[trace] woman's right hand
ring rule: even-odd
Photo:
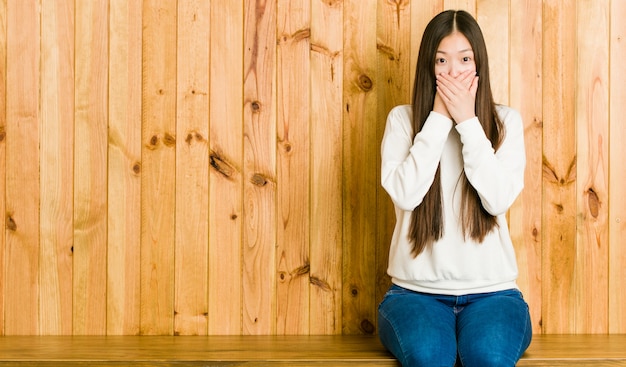
[[[433,111],[443,115],[451,119],[451,117],[444,102],[443,101],[439,92],[437,91],[435,95],[434,105],[433,107]]]

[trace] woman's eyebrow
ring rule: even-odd
[[[458,53],[472,52],[474,51],[470,48],[466,49],[465,49],[455,52]],[[441,50],[437,50],[436,53],[439,53],[447,55],[449,53]]]

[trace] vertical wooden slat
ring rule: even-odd
[[[210,3],[200,0],[178,0],[177,92],[177,132],[178,142],[176,150],[176,242],[175,265],[175,317],[174,334],[179,335],[206,335],[208,331],[208,202],[209,157],[208,152],[208,103],[209,27]]]
[[[5,221],[5,225],[0,225],[0,335],[4,335],[5,327],[5,314],[6,270],[5,265],[6,237],[6,207],[6,184],[7,180],[6,161],[6,147],[7,113],[6,98],[0,98],[0,199],[0,213],[3,213],[3,218]],[[0,95],[6,96],[7,86],[7,0],[0,0]]]
[[[343,69],[344,62],[343,43],[343,31],[344,3],[312,0],[311,11],[311,107],[310,143],[311,149],[311,219],[310,274],[311,283],[310,306],[310,334],[339,334],[341,330],[342,222],[342,179],[343,155],[342,143]],[[346,191],[351,195],[356,194],[351,191]]]
[[[544,132],[542,165],[543,169],[542,234],[542,327],[544,333],[566,333],[574,331],[570,322],[574,316],[576,303],[571,292],[575,268],[576,224],[576,128],[574,120],[576,99],[575,95],[576,85],[576,5],[564,0],[545,0],[543,6],[543,72],[543,120]]]
[[[256,320],[249,331],[256,334],[273,334],[276,329],[276,201],[276,94],[275,90],[276,42],[276,2],[245,1],[245,18],[243,26],[244,30],[244,62],[243,67],[244,85],[243,146],[244,150],[243,181],[243,274],[244,308],[247,312],[252,311]]]
[[[541,333],[541,256],[542,234],[541,220],[542,188],[542,68],[542,9],[541,4],[533,0],[511,2],[510,38],[510,70],[509,75],[510,105],[521,113],[524,126],[526,157],[525,188],[510,211],[509,222],[511,236],[516,249],[519,272],[518,283],[530,308],[532,325],[535,333]],[[525,57],[529,54],[537,56],[532,58]]]
[[[243,2],[211,1],[210,18],[210,88],[209,92],[210,112],[209,116],[210,132],[210,165],[209,260],[209,334],[242,334],[242,267],[241,261],[242,251],[242,183],[243,147],[242,143],[243,127],[243,79],[242,75],[243,61]],[[251,317],[244,313],[244,322],[254,322],[255,315]],[[255,300],[248,300],[251,304]]]
[[[57,1],[43,0],[42,5],[42,58],[46,61],[41,63],[42,80],[41,85],[42,135],[46,138],[41,140],[41,165],[40,169],[41,191],[40,219],[41,223],[40,294],[40,334],[49,335],[68,335],[72,333],[72,257],[73,235],[73,188],[74,100],[74,1]]]
[[[142,121],[141,232],[141,280],[140,333],[164,335],[173,333],[175,210],[175,151],[176,139],[175,135],[176,107],[176,2],[167,0],[144,0],[143,16]]]
[[[88,2],[77,2],[76,7],[76,61],[74,164],[74,235],[73,258],[73,334],[104,334],[106,330],[106,268],[107,246],[107,157],[108,99],[108,0],[100,0]]]
[[[375,257],[377,249],[381,249],[383,259],[387,258],[388,244],[377,242],[377,215],[370,215],[376,211],[379,167],[376,163],[379,155],[377,108],[376,94],[379,89],[378,82],[376,28],[371,26],[377,21],[378,2],[374,0],[362,1],[351,0],[344,3],[344,34],[343,131],[343,242],[342,291],[337,297],[343,297],[342,313],[348,311],[347,315],[339,314],[343,328],[337,332],[362,333],[375,333],[377,293],[379,293],[378,281],[386,283],[386,261],[378,267],[376,262],[371,262],[360,270],[368,275],[368,279],[362,279],[358,269],[352,267],[359,266],[360,254],[370,252]],[[369,305],[360,305],[357,300],[369,297]]]
[[[624,145],[626,138],[626,130],[621,122],[626,114],[626,75],[623,71],[623,62],[626,58],[626,22],[623,21],[623,17],[626,13],[626,1],[612,1],[610,12],[610,67],[609,71],[610,91],[610,104],[609,129],[610,133],[609,170],[610,174],[609,193],[606,201],[609,206],[609,292],[609,333],[626,333],[626,248],[623,244],[626,237],[626,188],[624,184],[626,180],[626,149]]]
[[[142,15],[141,2],[121,0],[110,0],[109,109],[108,182],[108,239],[107,262],[107,335],[135,335],[139,333],[140,324],[140,290],[141,182],[141,50]]]
[[[476,9],[476,17],[482,31],[487,46],[489,61],[490,84],[495,102],[507,105],[509,104],[509,83],[510,25],[510,5],[508,2],[499,0],[477,0]]]
[[[11,1],[7,4],[6,103],[6,205],[5,211],[6,242],[4,270],[5,274],[5,335],[19,334],[34,335],[39,334],[38,299],[40,286],[39,277],[39,259],[40,255],[39,230],[39,210],[40,200],[39,169],[40,165],[39,134],[41,119],[39,106],[40,72],[40,42],[41,26],[38,0]]]
[[[310,98],[310,80],[311,76],[310,53],[310,29],[311,23],[310,0],[280,0],[278,4],[277,21],[277,133],[278,139],[277,172],[278,182],[277,251],[277,268],[279,276],[277,284],[277,334],[309,334],[309,291],[310,245],[309,230],[317,230],[310,227],[309,215],[311,206],[310,197],[310,117],[311,113]]]
[[[378,298],[373,291],[371,284],[376,281],[368,269],[377,268],[379,275],[386,266],[389,246],[395,221],[394,208],[388,195],[380,185],[380,146],[388,113],[395,105],[411,103],[411,93],[413,82],[409,80],[411,73],[410,69],[415,67],[415,60],[410,60],[412,53],[411,43],[415,41],[411,39],[411,8],[416,2],[402,1],[395,3],[379,0],[377,10],[377,64],[378,72],[377,79],[380,83],[376,99],[376,143],[373,148],[376,152],[377,185],[376,200],[377,219],[376,224],[376,241],[371,247],[361,248],[352,244],[344,250],[346,268],[344,268],[344,298],[348,300],[344,305],[344,333],[371,332],[376,331],[366,329],[367,322],[375,322],[377,315],[376,303],[381,300],[382,293],[388,282],[379,276],[381,286],[377,287]],[[378,260],[374,257],[380,253]]]
[[[577,194],[577,232],[576,275],[574,279],[574,288],[576,300],[576,316],[574,330],[578,333],[606,333],[608,329],[608,212],[609,202],[608,198],[609,140],[608,130],[609,110],[608,92],[609,84],[608,74],[609,64],[609,0],[578,0],[578,11],[577,106],[576,112],[578,169]]]

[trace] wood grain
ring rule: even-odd
[[[566,333],[574,331],[574,317],[577,307],[571,291],[576,270],[575,266],[576,236],[576,189],[577,175],[576,128],[574,121],[576,109],[576,80],[573,76],[576,72],[576,7],[568,2],[559,0],[550,0],[543,3],[543,67],[542,102],[543,106],[542,187],[542,226],[543,230],[542,263],[542,331],[546,333]]]
[[[309,177],[311,166],[310,156],[311,106],[309,102],[311,97],[310,85],[311,71],[310,49],[311,19],[311,0],[295,0],[288,2],[279,2],[277,8],[277,177],[279,184],[277,190],[277,251],[276,255],[278,277],[277,288],[277,334],[309,334],[310,321],[309,303],[310,299],[310,283],[308,275],[310,270],[310,231],[317,229],[310,227],[311,200],[310,195],[312,182]]]
[[[142,44],[142,24],[136,20],[142,18],[142,4],[138,2],[128,2],[124,0],[111,0],[110,4],[109,95],[108,192],[108,212],[107,285],[107,335],[138,335],[140,328],[140,283],[141,203],[141,132]]]
[[[7,87],[7,22],[7,5],[6,0],[0,0],[0,95],[6,95]],[[6,155],[7,111],[6,98],[0,98],[0,197],[6,198]],[[6,273],[5,257],[6,247],[6,225],[0,225],[0,335],[4,335],[5,325],[5,315]],[[0,213],[6,213],[6,202],[5,200],[0,200]],[[6,214],[4,217],[6,224]]]
[[[145,0],[143,4],[142,65],[142,138],[141,197],[141,240],[140,333],[144,335],[160,334],[165,335],[173,334],[174,312],[175,199],[176,155],[176,48],[177,12],[176,3],[165,0]]]
[[[209,194],[209,334],[244,334],[257,315],[251,317],[243,312],[248,300],[243,300],[242,235],[243,210],[242,206],[243,134],[243,79],[241,71],[243,67],[243,2],[234,2],[212,1],[210,10],[209,113],[209,161],[210,165]]]
[[[411,74],[410,70],[415,67],[416,60],[410,60],[412,40],[406,36],[411,34],[411,5],[409,1],[394,3],[379,0],[377,12],[377,63],[378,74],[375,80],[379,80],[381,85],[376,94],[376,123],[371,123],[375,127],[376,143],[376,159],[377,177],[376,182],[380,183],[380,146],[388,113],[395,105],[411,103],[411,95],[412,81],[407,80]],[[368,325],[367,321],[372,321],[377,317],[376,306],[382,299],[385,286],[389,284],[388,277],[381,274],[387,267],[388,251],[395,222],[394,208],[388,195],[378,184],[376,194],[376,242],[367,247],[361,248],[352,245],[343,250],[348,261],[344,279],[344,298],[348,300],[343,306],[353,314],[346,313],[344,324],[344,333],[369,332],[364,326]],[[380,284],[377,288],[378,295],[367,289],[378,280]],[[378,275],[374,280],[366,269],[377,268]]]
[[[573,326],[576,333],[608,333],[608,253],[609,249],[608,236],[608,184],[609,102],[608,98],[609,82],[608,76],[609,64],[609,2],[579,0],[577,6],[584,11],[578,13],[577,101],[576,115],[577,137],[577,226],[576,273],[574,277],[574,295],[570,302],[576,305],[576,315]]]
[[[0,212],[5,216],[0,235],[0,334],[55,334],[164,335],[183,334],[376,334],[376,308],[390,282],[386,273],[389,245],[395,220],[392,203],[380,185],[380,143],[387,113],[397,104],[410,103],[417,53],[425,25],[442,9],[465,9],[478,18],[488,45],[493,85],[497,100],[518,109],[524,120],[527,162],[524,190],[507,215],[520,269],[518,282],[529,304],[535,333],[626,333],[624,230],[623,142],[624,85],[620,59],[624,59],[623,1],[509,0],[296,0],[292,1],[106,0],[86,1],[0,0],[0,165]]]
[[[174,335],[206,335],[208,331],[208,293],[209,203],[209,157],[208,138],[209,86],[208,66],[209,62],[210,4],[200,0],[182,0],[178,2],[177,29],[177,73],[176,134],[177,138],[176,151],[176,211],[174,329]]]
[[[607,200],[609,208],[609,281],[609,333],[626,333],[626,294],[624,290],[626,286],[626,249],[622,244],[626,234],[626,189],[623,183],[626,179],[626,149],[624,145],[626,138],[626,131],[620,123],[622,116],[626,115],[626,87],[626,77],[621,68],[619,60],[623,60],[626,56],[626,23],[618,20],[620,14],[626,14],[626,1],[612,1],[610,12],[610,58],[609,81],[610,85],[609,146],[609,190]]]
[[[40,162],[40,126],[41,122],[39,93],[40,85],[40,43],[41,25],[37,0],[7,3],[6,28],[7,35],[6,44],[6,168],[5,219],[6,237],[3,268],[5,285],[4,304],[4,335],[23,334],[34,335],[39,333],[39,313],[38,304],[40,288],[40,275],[39,258],[40,254],[39,231],[40,180],[39,176]]]
[[[244,307],[255,315],[254,326],[249,327],[252,334],[274,334],[276,329],[276,280],[277,276],[276,255],[277,195],[276,160],[277,133],[276,122],[276,96],[275,73],[269,72],[276,69],[276,5],[270,2],[247,1],[244,6],[244,86],[243,145],[244,149],[243,182],[243,207],[244,213],[243,224],[243,275]]]
[[[541,209],[543,198],[541,194],[542,188],[542,160],[543,126],[542,103],[542,35],[542,5],[534,0],[511,2],[510,38],[510,69],[509,104],[520,112],[524,125],[524,132],[526,156],[526,164],[524,189],[510,210],[509,221],[510,232],[515,247],[519,271],[518,284],[530,308],[531,319],[534,333],[541,333],[542,292],[542,265],[541,257],[542,243],[542,230]],[[529,53],[537,56],[533,60],[526,57]]]
[[[69,41],[74,39],[74,1],[42,1],[42,58],[48,61],[41,64],[41,94],[42,118],[41,123],[42,135],[47,139],[41,139],[40,148],[41,164],[39,172],[41,183],[40,226],[40,247],[41,255],[40,270],[41,290],[39,303],[41,318],[39,333],[43,335],[71,335],[73,319],[72,314],[73,289],[72,284],[73,209],[74,131],[74,99],[59,96],[74,96],[74,43]]]
[[[311,147],[311,179],[315,184],[311,186],[311,210],[310,285],[310,334],[341,334],[341,301],[343,218],[343,164],[344,160],[343,137],[343,77],[344,73],[343,32],[344,7],[342,2],[329,2],[318,0],[313,0],[311,10],[311,107],[310,143]]]
[[[107,191],[108,68],[108,0],[91,1],[76,4],[76,67],[74,147],[74,233],[73,256],[73,333],[78,335],[87,334],[106,334],[106,279],[107,229],[107,197],[101,194]]]
[[[512,29],[511,24],[510,9],[511,3],[498,0],[477,0],[476,6],[477,10],[476,19],[480,26],[484,37],[488,52],[489,64],[490,84],[495,102],[500,104],[509,105],[509,88],[510,82],[509,78],[510,70],[510,59],[511,47],[514,47],[510,43]]]
[[[70,337],[57,336],[41,337],[16,337],[0,337],[0,365],[23,366],[84,366],[88,365],[103,366],[207,366],[275,366],[399,366],[398,362],[384,349],[377,337],[361,336],[211,336],[207,337],[191,336],[164,336]],[[626,366],[626,335],[535,335],[530,346],[516,366]]]

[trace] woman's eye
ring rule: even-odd
[[[446,60],[443,58],[437,58],[436,61],[437,64],[444,64]]]
[[[462,58],[463,62],[468,62],[472,59],[471,58],[467,56]]]

